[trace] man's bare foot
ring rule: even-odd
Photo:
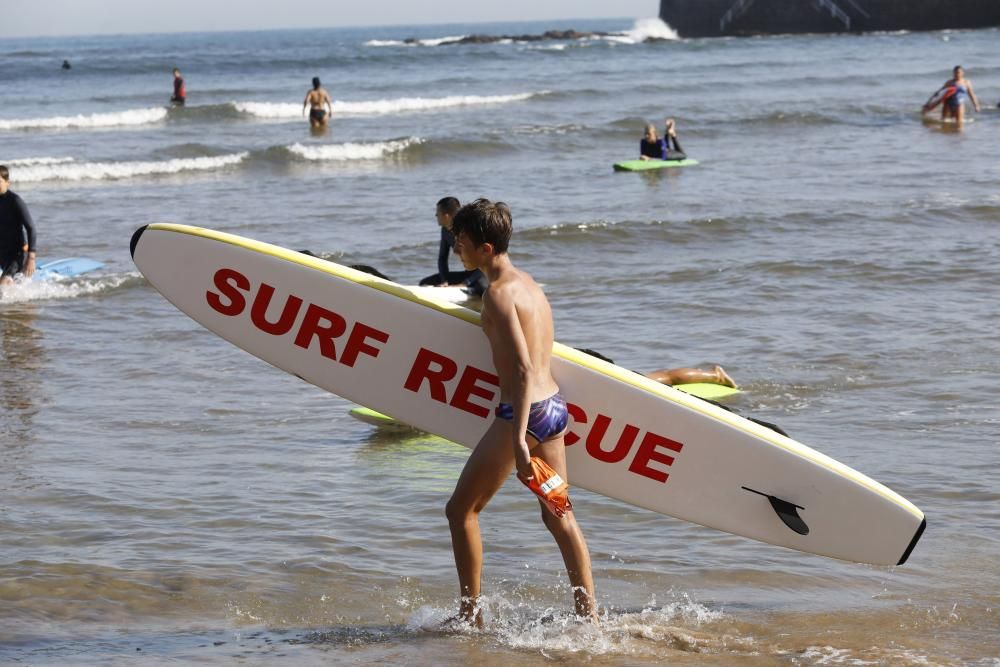
[[[574,589],[575,612],[578,619],[582,621],[589,621],[595,625],[599,625],[599,620],[596,601],[584,588],[580,587]]]
[[[737,388],[737,386],[733,379],[731,378],[721,366],[717,365],[713,368],[717,378],[717,384],[733,388]]]
[[[479,606],[478,600],[463,598],[461,603],[459,612],[442,622],[441,627],[446,630],[484,629],[484,624],[482,610]]]
[[[668,136],[676,136],[675,127],[675,122],[673,118],[669,118],[665,120],[665,131]]]

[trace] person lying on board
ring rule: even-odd
[[[922,108],[922,112],[926,113],[941,105],[941,121],[954,120],[958,125],[964,122],[966,98],[971,101],[976,112],[981,110],[979,102],[975,94],[970,80],[966,79],[963,67],[957,65],[953,70],[953,77],[944,83],[928,100]]]
[[[674,119],[668,117],[665,121],[665,133],[663,138],[659,137],[655,126],[651,123],[646,124],[644,135],[640,142],[640,160],[682,160],[687,158],[677,139],[676,125]]]
[[[491,349],[500,389],[500,402],[493,421],[468,459],[446,508],[460,588],[461,601],[458,614],[445,624],[460,623],[483,627],[480,600],[483,552],[478,516],[515,469],[518,477],[539,499],[542,519],[560,549],[573,591],[577,616],[597,622],[596,604],[589,551],[569,500],[564,436],[569,422],[568,409],[550,370],[554,333],[552,310],[542,290],[530,275],[514,266],[507,251],[512,229],[511,211],[505,203],[480,199],[459,209],[452,222],[456,249],[466,269],[481,269],[491,284],[484,296],[481,325]]]
[[[736,384],[721,366],[717,365],[711,370],[707,370],[695,368],[684,368],[662,369],[646,372],[636,372],[663,384],[672,386],[684,384],[703,383],[716,384],[728,387],[737,388]],[[613,360],[593,350],[584,348],[575,348],[580,351],[603,360],[614,365]]]
[[[477,269],[470,271],[449,271],[449,255],[454,251],[455,241],[451,229],[453,218],[461,207],[459,199],[449,196],[438,200],[435,210],[435,215],[440,228],[440,239],[438,257],[438,271],[420,280],[419,286],[438,286],[465,285],[470,295],[481,297],[488,284],[482,272]]]

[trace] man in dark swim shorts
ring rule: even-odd
[[[307,92],[304,100],[303,113],[307,106],[310,108],[309,117],[311,127],[314,129],[322,128],[326,126],[332,113],[332,101],[327,91],[321,87],[321,82],[317,76],[312,79],[313,88]]]
[[[461,208],[451,222],[457,250],[467,270],[481,269],[490,282],[482,300],[481,324],[491,349],[500,389],[500,403],[496,418],[470,455],[446,508],[459,578],[461,601],[458,614],[449,621],[483,626],[479,602],[483,553],[478,516],[513,471],[539,497],[543,522],[559,546],[573,589],[577,616],[596,620],[596,605],[589,552],[573,511],[554,512],[549,494],[559,493],[560,507],[570,510],[564,436],[568,421],[567,409],[550,370],[555,327],[550,306],[542,290],[529,274],[514,267],[507,252],[512,226],[510,211],[506,204],[482,199]],[[544,479],[535,472],[540,470],[549,474]]]
[[[35,229],[29,212],[21,197],[9,189],[9,169],[4,165],[0,165],[0,286],[12,284],[15,273],[22,272],[27,278],[35,273]]]
[[[539,442],[545,441],[564,432],[568,424],[568,412],[565,401],[560,393],[556,393],[548,398],[531,404],[526,429],[526,433]],[[514,412],[512,404],[500,402],[495,411],[495,416],[509,422],[513,422]]]

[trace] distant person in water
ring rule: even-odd
[[[313,88],[307,92],[304,100],[303,109],[303,114],[308,106],[309,108],[309,114],[310,126],[314,129],[326,127],[332,112],[332,101],[327,91],[321,87],[321,83],[319,77],[313,77],[312,82]]]
[[[179,69],[175,68],[173,70],[173,94],[170,100],[174,105],[181,106],[185,105],[186,101],[186,92],[184,80]]]
[[[440,240],[437,264],[438,272],[425,277],[418,284],[422,286],[436,286],[465,285],[469,294],[473,296],[482,296],[489,283],[479,269],[460,271],[449,271],[449,255],[454,253],[455,239],[451,229],[454,217],[461,207],[459,199],[449,196],[439,200],[436,206],[435,215],[440,228]]]
[[[63,70],[70,70],[72,67],[69,61],[68,60],[64,60],[61,66]]]
[[[965,116],[965,105],[966,99],[972,102],[975,111],[979,112],[981,108],[970,81],[965,76],[964,69],[960,66],[955,66],[953,70],[953,76],[927,100],[922,110],[925,114],[941,104],[941,121],[954,120],[956,124],[963,124]]]
[[[655,127],[652,123],[646,124],[644,135],[640,142],[640,160],[683,160],[687,157],[680,145],[677,138],[675,119],[669,118],[665,120],[665,133],[663,138],[659,138]]]
[[[36,233],[31,216],[22,198],[9,189],[10,181],[9,171],[6,165],[0,165],[0,287],[12,284],[14,275],[20,273],[29,278],[35,273],[35,253]]]
[[[707,370],[695,368],[685,368],[663,369],[646,372],[636,372],[663,384],[672,386],[685,384],[702,383],[716,384],[733,388],[738,386],[721,366],[717,365],[711,370]],[[576,348],[580,351],[608,362],[614,364],[613,360],[591,349]]]

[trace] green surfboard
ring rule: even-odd
[[[616,171],[640,171],[655,170],[671,168],[698,165],[699,161],[692,159],[684,159],[682,160],[632,160],[615,163],[612,168]]]

